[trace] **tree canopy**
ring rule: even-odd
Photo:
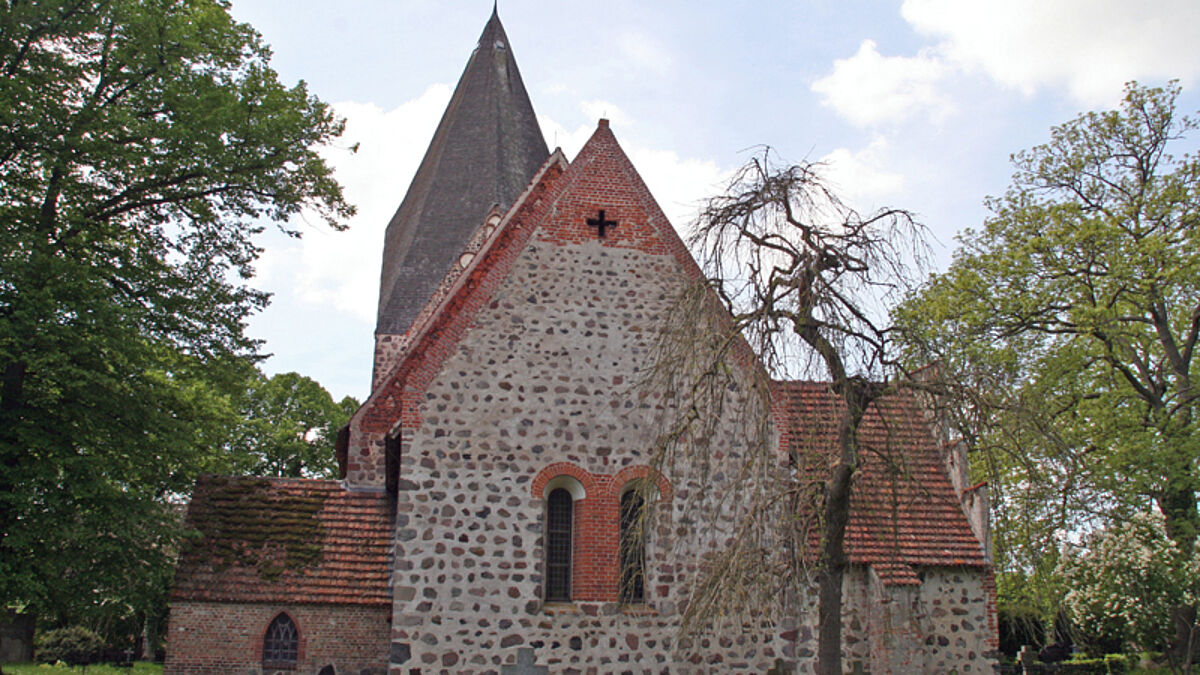
[[[239,400],[240,421],[234,430],[231,440],[231,449],[239,464],[236,468],[241,473],[260,476],[336,478],[335,443],[339,431],[348,421],[360,403],[349,395],[337,403],[317,381],[294,372],[278,374],[269,378],[260,373],[250,382],[246,392]]]
[[[1013,183],[1004,196],[987,201],[992,214],[982,229],[965,231],[951,267],[928,283],[901,311],[914,361],[938,360],[966,403],[955,410],[961,430],[986,460],[999,500],[996,550],[1001,568],[1022,578],[1051,572],[1065,538],[1154,508],[1163,514],[1166,532],[1187,556],[1197,539],[1198,392],[1194,380],[1200,323],[1200,160],[1194,155],[1173,156],[1170,149],[1196,128],[1196,119],[1176,113],[1177,84],[1155,89],[1129,84],[1119,110],[1086,113],[1052,130],[1049,143],[1015,154]],[[1022,582],[1022,594],[1041,586]]]
[[[257,344],[243,333],[246,319],[266,303],[267,295],[248,286],[263,221],[284,222],[304,211],[339,229],[352,210],[315,148],[336,139],[343,124],[302,85],[283,86],[269,65],[270,52],[252,27],[234,21],[220,0],[9,0],[0,10],[0,420],[0,602],[37,608],[107,602],[114,597],[128,603],[158,593],[178,524],[171,499],[188,491],[198,472],[230,470],[226,433],[238,417],[235,397],[252,370]]]

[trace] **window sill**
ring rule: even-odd
[[[630,616],[648,617],[660,615],[653,605],[647,603],[621,604],[610,602],[586,601],[582,605],[575,602],[545,602],[540,609],[540,613],[549,616],[565,616],[586,615],[591,616],[620,614]]]
[[[262,664],[263,673],[277,671],[294,671],[298,669],[298,662],[272,662],[264,661]]]
[[[541,609],[541,613],[552,616],[555,615],[576,615],[585,613],[578,605],[573,602],[564,602],[559,601],[555,602],[548,602],[544,603]]]
[[[658,612],[654,607],[646,603],[638,603],[634,604],[626,604],[621,606],[621,613],[626,615],[637,616],[657,616]]]

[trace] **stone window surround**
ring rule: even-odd
[[[575,602],[619,603],[619,512],[620,497],[642,479],[652,480],[657,490],[657,502],[669,502],[673,496],[672,484],[660,473],[645,464],[626,467],[614,475],[594,474],[570,462],[558,462],[542,468],[531,483],[531,497],[539,501],[544,519],[546,498],[553,489],[564,488],[570,492],[574,501],[574,522],[571,581],[571,603],[546,603],[545,610],[571,612]],[[653,613],[653,607],[647,606],[650,598],[647,592],[646,602],[625,606],[622,610],[637,613]],[[653,574],[652,559],[647,559],[646,586],[648,592]],[[544,539],[539,545],[543,547],[536,557],[540,565],[545,565]]]

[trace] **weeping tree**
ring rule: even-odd
[[[685,630],[731,615],[758,616],[799,584],[814,578],[819,591],[819,673],[841,673],[842,580],[849,564],[844,543],[855,476],[863,457],[858,430],[870,406],[902,387],[887,309],[912,287],[913,272],[925,263],[924,229],[907,210],[884,208],[864,215],[847,205],[821,176],[819,164],[782,165],[768,148],[737,171],[724,193],[705,204],[689,242],[701,265],[701,281],[687,287],[675,304],[661,338],[650,380],[675,396],[668,409],[676,411],[657,443],[659,464],[700,466],[700,473],[720,472],[738,485],[735,490],[693,497],[735,521],[722,524],[731,534],[729,545],[710,557],[685,609]],[[779,381],[800,378],[822,380],[838,402],[837,446],[810,458],[793,452],[786,475],[780,473],[771,415],[773,391]],[[740,415],[745,451],[734,458],[720,431],[721,420]]]

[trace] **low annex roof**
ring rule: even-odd
[[[944,467],[938,443],[923,414],[920,402],[912,394],[895,394],[871,405],[860,429],[861,467],[853,482],[851,513],[846,539],[847,552],[851,563],[870,565],[887,585],[919,583],[915,566],[959,566],[982,567],[988,565],[980,543],[969,524]],[[838,448],[838,426],[843,404],[824,382],[774,382],[774,393],[777,419],[784,449],[797,454],[812,472],[826,470]]]
[[[391,602],[388,586],[390,567],[390,526],[387,497],[384,493],[347,491],[338,481],[322,480],[208,476],[198,480],[186,517],[186,525],[201,535],[184,543],[177,568],[171,598],[196,601],[321,603],[387,605]]]

